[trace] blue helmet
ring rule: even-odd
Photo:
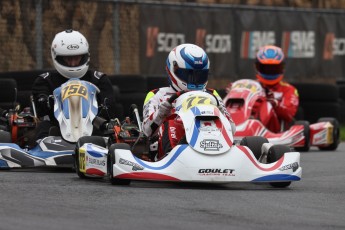
[[[169,54],[166,62],[167,62],[166,70],[167,72],[170,84],[174,89],[178,91],[185,90],[202,90],[206,87],[208,80],[208,76],[210,63],[207,55],[203,49],[193,44],[181,44],[173,49]]]
[[[281,48],[280,48],[276,46],[268,45],[259,49],[259,50],[256,57],[256,62],[255,64],[257,72],[256,76],[259,82],[260,82],[266,85],[274,85],[281,81],[283,77],[283,73],[285,65],[284,56],[284,54]]]

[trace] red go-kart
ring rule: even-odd
[[[336,118],[327,117],[319,119],[317,123],[311,124],[307,121],[294,121],[293,123],[289,128],[277,133],[269,131],[263,124],[263,120],[272,112],[273,108],[266,99],[266,93],[263,87],[256,81],[248,79],[244,79],[233,82],[231,88],[223,100],[228,112],[230,113],[236,125],[235,139],[240,140],[244,137],[249,136],[262,136],[268,139],[270,143],[287,145],[293,147],[298,151],[308,151],[311,146],[315,146],[322,150],[336,150],[340,141],[340,132],[339,123]],[[265,114],[260,114],[260,119],[256,118],[253,116],[256,103],[259,99],[262,105],[268,102]]]

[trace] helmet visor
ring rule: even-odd
[[[284,65],[283,63],[277,64],[265,64],[257,63],[256,66],[258,72],[265,75],[275,75],[282,74],[284,69]]]
[[[88,62],[89,54],[85,54],[81,55],[65,56],[58,56],[56,57],[56,61],[60,64],[64,66],[71,67],[77,67],[83,65]],[[75,63],[75,61],[72,61],[71,63],[71,59],[78,60],[78,63]]]
[[[189,89],[199,89],[202,84],[202,89],[208,80],[208,74],[209,70],[207,69],[198,70],[188,69],[183,69],[179,68],[175,70],[175,74],[178,78],[186,83]]]

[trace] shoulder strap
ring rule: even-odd
[[[44,73],[40,75],[38,75],[48,82],[49,86],[52,91],[55,89],[54,85],[51,79],[51,73],[47,72]]]

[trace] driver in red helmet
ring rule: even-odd
[[[268,106],[273,108],[273,111],[263,123],[267,128],[273,132],[278,132],[282,131],[288,127],[296,113],[299,105],[299,98],[297,89],[293,86],[283,80],[285,63],[283,51],[278,46],[268,45],[259,49],[256,56],[255,68],[256,70],[256,78],[266,90],[267,99],[268,103],[266,105],[262,104],[257,114],[258,117],[264,116],[265,111],[269,111]]]

